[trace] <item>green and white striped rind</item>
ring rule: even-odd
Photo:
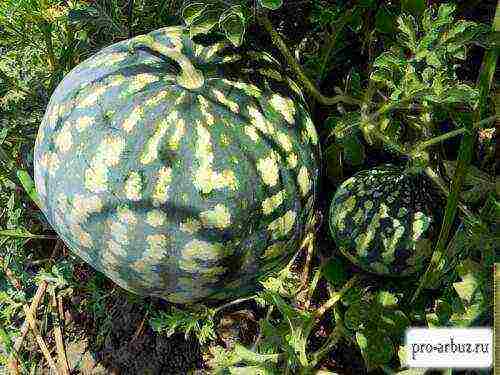
[[[157,296],[175,303],[190,303],[236,297],[256,288],[258,279],[287,263],[306,234],[307,223],[312,220],[319,176],[320,151],[316,132],[297,86],[279,71],[276,62],[264,54],[250,60],[221,43],[205,47],[194,43],[182,27],[169,27],[107,47],[79,65],[66,76],[52,96],[39,130],[34,152],[35,181],[45,216],[72,251],[127,290],[143,295]],[[178,81],[183,66],[191,64],[203,77],[202,85],[184,83],[189,75]],[[178,61],[170,60],[173,51]]]
[[[435,234],[435,225],[433,200],[422,176],[414,176],[403,172],[399,167],[384,165],[373,169],[362,171],[343,182],[334,195],[330,208],[329,217],[330,232],[338,248],[350,261],[367,271],[382,275],[397,276],[406,276],[421,270],[425,265],[431,253],[432,238]]]

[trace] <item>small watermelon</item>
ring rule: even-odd
[[[350,261],[367,271],[382,275],[399,276],[406,276],[421,270],[426,264],[432,249],[432,241],[436,234],[437,226],[436,213],[437,215],[436,195],[427,177],[417,174],[413,174],[393,165],[383,165],[373,169],[361,171],[342,183],[334,195],[329,212],[329,224],[330,232],[339,249]]]
[[[223,42],[206,45],[193,41],[184,27],[168,27],[109,46],[75,67],[58,86],[51,98],[37,136],[34,157],[36,187],[42,202],[42,209],[49,222],[73,252],[124,288],[137,294],[156,296],[175,303],[190,303],[236,297],[254,290],[260,278],[283,266],[297,250],[313,217],[319,174],[320,151],[316,132],[299,89],[282,71],[278,62],[264,53],[247,54]]]

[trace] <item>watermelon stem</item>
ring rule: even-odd
[[[414,158],[416,153],[415,150],[419,151],[423,144],[415,146],[414,150],[409,150],[393,141],[387,136],[378,130],[378,128],[372,123],[375,119],[384,114],[396,109],[407,108],[401,104],[391,103],[387,103],[374,113],[363,119],[363,124],[361,128],[369,138],[373,136],[392,148],[402,155],[404,155],[410,158]],[[424,170],[426,174],[437,186],[446,198],[448,198],[450,194],[445,182],[442,179],[429,165]],[[442,137],[438,142],[442,141],[453,136],[456,136],[455,132],[462,134],[470,134],[467,128],[455,130],[424,142],[424,148],[436,143],[435,139]],[[464,204],[458,202],[458,208],[467,216],[471,216],[471,213]],[[473,123],[473,126],[477,126],[482,122],[480,121]]]
[[[265,15],[260,15],[258,19],[261,24],[269,34],[273,43],[280,51],[285,58],[287,62],[303,85],[315,100],[324,105],[332,106],[342,102],[347,104],[361,106],[363,105],[363,101],[346,95],[338,95],[331,97],[324,96],[307,76],[297,60],[294,57],[284,41],[276,30],[275,30],[270,21]]]
[[[255,299],[257,297],[256,295],[252,295],[252,296],[241,298],[229,302],[218,307],[214,309],[214,314],[216,314],[221,311],[231,306],[235,305],[251,300]]]
[[[319,76],[317,82],[318,86],[324,79],[327,71],[326,68],[331,54],[339,38],[340,33],[348,23],[353,13],[353,9],[345,10],[345,12],[336,23],[333,32],[329,36],[329,42],[323,55],[321,61]]]
[[[469,131],[466,127],[462,127],[441,135],[422,142],[416,145],[410,153],[415,153],[420,151],[431,146],[442,142],[450,138],[460,135]],[[480,121],[473,123],[473,128],[478,128],[495,122],[496,116],[490,116]]]
[[[346,283],[340,291],[332,293],[331,297],[322,305],[314,312],[314,318],[319,319],[332,307],[339,301],[344,294],[356,284],[359,280],[359,276],[355,275]]]
[[[156,53],[175,61],[179,65],[181,70],[177,77],[177,83],[187,89],[197,89],[203,86],[204,82],[204,76],[192,63],[187,56],[183,55],[180,48],[169,48],[157,42],[149,35],[141,35],[131,40],[129,47],[130,52],[134,52],[137,48],[146,48]]]
[[[450,194],[450,192],[446,185],[445,181],[430,167],[429,166],[424,169],[424,171],[426,174],[434,183],[441,191],[447,198]],[[462,212],[465,216],[469,217],[473,216],[472,212],[462,203],[459,200],[458,205],[458,207]]]
[[[314,241],[315,239],[313,234],[311,232],[306,238],[303,244],[303,248],[304,246],[306,250],[306,258],[304,266],[302,273],[302,287],[306,287],[309,279],[310,267],[314,250]]]
[[[345,336],[344,325],[339,321],[335,321],[335,327],[328,337],[325,343],[316,351],[310,355],[311,359],[310,361],[310,365],[313,369],[319,363],[324,356],[331,352],[331,351],[337,344],[342,337]]]
[[[434,145],[442,142],[446,140],[457,136],[462,134],[466,132],[468,130],[464,127],[445,133],[441,135],[422,142],[416,145],[410,153],[415,153]]]

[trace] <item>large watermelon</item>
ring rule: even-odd
[[[426,264],[432,251],[432,244],[438,229],[438,219],[440,203],[432,186],[425,176],[412,173],[394,165],[385,165],[362,171],[343,182],[336,192],[331,203],[329,215],[329,223],[330,231],[340,251],[355,264],[370,272],[392,276],[406,276],[421,270]]]
[[[255,289],[259,278],[284,265],[297,250],[306,233],[307,223],[312,219],[319,174],[319,146],[316,132],[297,86],[283,74],[277,62],[268,55],[253,53],[252,58],[222,42],[205,46],[194,42],[183,27],[168,27],[108,47],[80,64],[65,77],[52,96],[39,131],[35,147],[35,182],[46,218],[72,251],[127,290],[143,295],[157,296],[174,303],[189,303],[235,297]]]

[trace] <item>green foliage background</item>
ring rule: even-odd
[[[23,306],[30,302],[37,285],[44,281],[64,299],[83,294],[82,308],[101,326],[95,345],[103,345],[110,328],[105,304],[115,289],[95,275],[82,285],[75,277],[74,267],[80,262],[69,254],[53,251],[54,235],[36,205],[36,195],[31,177],[33,144],[50,95],[65,74],[103,46],[168,25],[186,23],[193,36],[208,33],[222,35],[238,46],[263,48],[284,62],[305,88],[324,150],[326,177],[323,199],[327,200],[338,183],[356,171],[370,167],[381,161],[394,160],[419,173],[426,173],[443,191],[447,206],[429,271],[417,278],[399,283],[366,275],[358,275],[342,258],[330,256],[336,253],[327,239],[311,251],[311,262],[299,261],[263,283],[262,291],[242,302],[251,303],[258,316],[258,333],[251,345],[238,342],[221,346],[217,322],[237,304],[188,310],[177,307],[160,307],[154,300],[147,303],[152,330],[169,336],[178,330],[197,337],[207,350],[207,366],[217,373],[309,373],[318,369],[338,371],[327,363],[345,345],[359,352],[366,369],[391,373],[404,369],[404,331],[409,325],[438,326],[468,326],[492,324],[491,266],[498,256],[498,222],[500,208],[495,188],[494,129],[495,113],[493,76],[498,55],[498,12],[491,32],[495,2],[463,1],[445,3],[408,0],[393,2],[370,0],[350,1],[212,0],[208,1],[34,0],[5,0],[0,3],[0,267],[0,339],[0,363],[8,364],[24,318]],[[43,363],[37,351],[18,352],[22,372],[28,373]],[[45,323],[41,329],[45,334],[53,328]],[[128,294],[131,303],[145,303]],[[39,315],[47,317],[48,309],[45,305]],[[328,331],[319,339],[319,330]]]

